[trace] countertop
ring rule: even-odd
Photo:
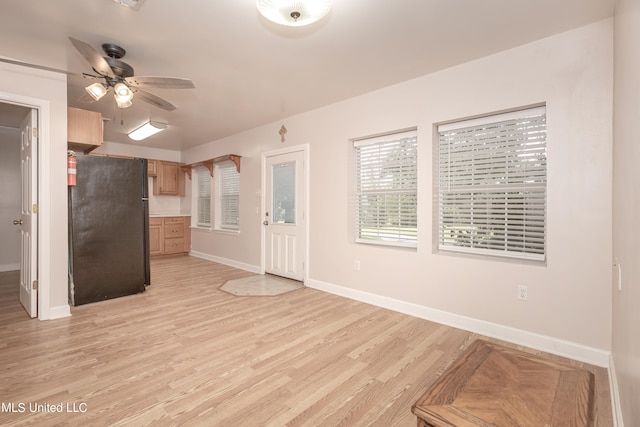
[[[150,213],[149,216],[150,218],[159,217],[190,217],[191,215],[192,214],[184,213]]]

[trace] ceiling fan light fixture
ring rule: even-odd
[[[86,87],[85,88],[86,92],[95,100],[97,101],[101,99],[107,92],[107,88],[104,84],[96,82]]]
[[[116,95],[115,99],[117,107],[122,109],[130,107],[132,105],[132,101],[130,100],[123,100],[119,99]]]
[[[117,83],[114,87],[114,95],[118,108],[127,108],[132,105],[133,93],[129,87],[123,83]]]
[[[133,93],[129,87],[123,83],[117,83],[114,87],[115,95],[122,100],[131,100],[133,97]]]
[[[169,126],[165,123],[156,122],[150,121],[132,131],[128,134],[129,138],[130,138],[136,141],[140,141],[164,130]]]
[[[302,26],[311,24],[318,21],[328,14],[332,6],[332,0],[257,0],[256,5],[259,12],[267,19],[278,24],[288,26]]]

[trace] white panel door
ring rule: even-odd
[[[21,127],[21,180],[22,184],[21,199],[21,219],[13,222],[21,227],[21,259],[20,282],[20,301],[31,318],[37,316],[37,259],[37,201],[38,197],[37,188],[37,110],[31,110],[22,122]]]
[[[304,155],[302,151],[289,153],[266,157],[266,177],[265,218],[263,223],[266,229],[265,249],[266,273],[277,275],[300,281],[304,280],[304,264],[306,247],[305,191]]]

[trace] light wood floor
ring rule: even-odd
[[[411,413],[412,404],[469,343],[477,338],[473,334],[307,288],[273,297],[237,297],[217,289],[227,280],[252,274],[189,256],[152,260],[152,286],[142,294],[72,308],[72,317],[44,322],[28,319],[18,300],[17,272],[0,274],[0,426],[54,426],[71,425],[94,426],[165,426],[416,426],[416,419]],[[611,427],[612,420],[606,369],[585,366],[594,372],[596,380],[596,427]],[[31,412],[33,404],[47,404],[56,409],[61,402],[64,409],[85,412]],[[11,403],[17,412],[9,412]]]

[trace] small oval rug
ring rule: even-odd
[[[245,278],[229,280],[219,288],[222,290],[237,296],[273,296],[303,288],[304,284],[301,282],[281,277],[268,274],[251,276]]]

